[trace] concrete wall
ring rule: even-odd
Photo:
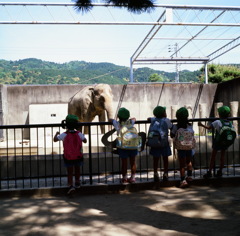
[[[239,97],[240,91],[240,79],[235,79],[233,80],[232,80],[219,84],[216,91],[215,102],[222,102],[223,104],[224,105],[228,105],[229,107],[230,102],[235,101],[240,101],[240,95]],[[240,115],[238,110],[238,116]]]
[[[216,84],[183,84],[140,84],[118,85],[111,85],[114,96],[114,100],[115,114],[119,107],[125,107],[131,111],[131,116],[135,117],[139,120],[146,120],[147,117],[152,116],[152,111],[156,105],[167,106],[167,113],[169,118],[176,118],[171,116],[171,106],[175,105],[178,108],[185,105],[190,106],[193,113],[193,117],[199,117],[199,104],[204,103],[208,104],[207,115],[210,114],[214,99],[217,86]],[[2,86],[1,89],[2,93],[6,90],[6,95],[3,99],[7,106],[2,107],[3,113],[5,118],[2,124],[9,125],[29,124],[29,106],[35,104],[66,104],[72,96],[87,85],[36,85],[26,86],[12,85],[10,86]]]

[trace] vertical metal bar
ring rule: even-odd
[[[20,130],[22,130],[21,134],[22,132],[22,159],[21,157],[22,161],[22,183],[23,189],[25,185],[24,170],[24,155],[23,140],[23,128]]]
[[[205,71],[205,84],[208,84],[208,64],[206,63],[204,67]]]
[[[101,131],[101,126],[100,128],[97,124],[96,129],[97,127],[97,147],[98,151],[97,158],[97,164],[98,164],[97,168],[98,172],[97,170],[98,179],[98,183],[102,182],[100,180],[100,161],[99,148],[100,148],[98,144],[98,138],[99,136],[98,131],[99,127]],[[105,157],[106,159],[106,154]]]
[[[47,163],[46,148],[46,127],[44,127],[44,173],[45,187],[47,187]]]
[[[227,173],[227,176],[229,176],[229,150],[226,150],[225,156],[224,160],[225,158],[226,159],[226,163],[225,165],[225,159],[224,161],[224,166],[222,167],[225,167],[226,164]]]
[[[88,128],[89,140],[89,177],[90,183],[92,186],[93,181],[92,183],[92,147],[91,132],[91,127],[89,124]]]
[[[132,56],[130,59],[130,83],[133,83],[133,67]]]
[[[16,146],[16,130],[14,127],[14,146],[13,144],[14,152],[14,173],[15,181],[14,179],[15,184],[15,188],[17,188],[17,164],[16,149],[17,151]]]
[[[198,126],[199,140],[199,146],[198,144],[199,148],[199,165],[200,165],[199,169],[200,173],[199,172],[201,178],[202,172],[202,160],[201,145],[201,137],[200,133],[201,135],[200,130],[200,126]]]
[[[6,172],[7,176],[7,189],[9,189],[9,137],[8,133],[9,129],[7,127],[6,132],[6,149],[7,147],[6,154],[7,154],[6,156],[7,174]]]
[[[55,177],[54,172],[55,172],[54,169],[54,150],[53,143],[53,139],[51,139],[52,149],[51,153],[52,163],[52,186],[54,187],[55,186],[54,182],[55,178],[54,175]],[[53,137],[54,136],[53,131],[53,127],[51,127],[51,131],[50,134],[51,132],[51,137]]]
[[[29,169],[30,167],[29,172],[30,189],[31,188],[33,187],[32,170],[32,148],[31,135],[31,131],[29,134],[30,138],[29,136]]]
[[[37,161],[36,159],[37,163],[36,162],[37,170],[37,177],[38,187],[40,187],[40,171],[39,156],[39,131],[38,133],[39,129],[37,126],[36,130],[37,144]]]
[[[61,146],[62,146],[60,142],[57,143],[59,143],[58,150],[59,148],[58,153],[59,153],[58,156],[59,167],[60,175],[59,173],[60,177],[60,185],[61,187],[63,183],[62,182],[63,175],[62,174],[62,153],[61,149],[62,151]],[[60,127],[57,128],[59,128],[58,132],[59,131],[60,134]]]

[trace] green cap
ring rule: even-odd
[[[118,110],[118,115],[117,113],[118,118],[122,120],[126,120],[130,117],[130,113],[128,109],[127,111],[127,109],[123,107]]]
[[[166,107],[158,106],[154,108],[153,113],[155,117],[160,118],[164,117],[164,116],[166,112]]]
[[[76,124],[78,123],[78,117],[75,115],[73,115],[69,114],[68,116],[67,114],[66,121],[66,125],[68,129],[72,129],[76,128]]]
[[[187,108],[183,107],[181,107],[181,108],[177,110],[176,115],[177,119],[187,119],[189,115]]]
[[[229,107],[227,106],[221,106],[223,107],[219,107],[218,110],[219,116],[227,118],[230,114],[230,110],[231,111]]]

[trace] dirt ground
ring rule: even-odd
[[[74,236],[78,235],[83,236],[112,236],[117,235],[126,236],[139,235],[153,236],[157,235],[176,236],[183,236],[198,235],[209,236],[213,235],[224,236],[240,236],[240,186],[234,187],[226,187],[218,188],[193,186],[187,189],[180,189],[175,187],[161,188],[158,190],[147,190],[131,193],[124,191],[119,194],[82,195],[80,191],[70,198],[66,196],[50,197],[42,197],[0,198],[0,210],[1,214],[0,229],[0,235],[7,236],[16,235],[21,236],[25,235],[54,236]]]

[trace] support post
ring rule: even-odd
[[[205,84],[208,84],[208,67],[206,62],[205,64],[205,68],[204,66],[205,70]]]

